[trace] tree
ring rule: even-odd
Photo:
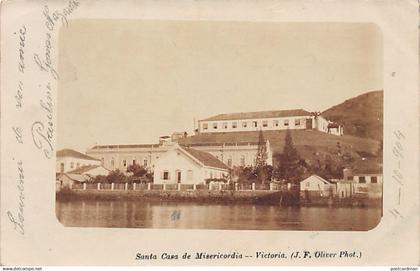
[[[287,130],[285,139],[285,143],[282,154],[276,154],[276,165],[274,175],[274,177],[281,180],[285,180],[287,182],[295,183],[299,183],[302,179],[302,177],[306,170],[306,163],[299,155],[294,145],[290,130]]]
[[[256,181],[260,183],[265,183],[266,181],[270,182],[272,178],[273,172],[273,167],[270,165],[261,165],[256,167],[255,167],[253,171],[255,173],[253,174],[256,178]]]
[[[267,180],[270,181],[272,176],[272,166],[267,165],[267,148],[265,140],[263,134],[262,130],[260,130],[259,135],[258,148],[257,150],[255,162],[255,166],[252,170],[254,178],[255,181],[261,183],[265,183]]]
[[[107,177],[106,175],[106,182],[109,183],[113,183],[124,182],[126,180],[126,176],[118,169],[117,169],[110,172],[109,173]]]
[[[236,169],[236,174],[238,174],[238,183],[252,183],[255,178],[254,170],[253,167],[249,166],[244,167],[242,166],[237,168]]]
[[[126,171],[129,172],[133,173],[133,176],[136,177],[142,177],[147,174],[147,170],[143,167],[137,164],[133,164],[129,166],[128,167]]]
[[[262,130],[260,130],[259,135],[258,147],[256,157],[256,163],[255,165],[257,168],[265,166],[267,162],[267,149],[263,134]]]
[[[103,175],[98,175],[94,177],[93,180],[94,183],[105,183],[106,181],[107,176]]]

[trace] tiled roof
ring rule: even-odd
[[[305,181],[312,178],[315,178],[319,180],[325,184],[331,184],[330,182],[319,176],[314,174],[315,175],[312,175],[302,181]]]
[[[71,149],[63,149],[56,152],[56,154],[57,157],[70,157],[89,160],[94,160],[98,161],[98,159],[96,159],[87,155],[76,151]]]
[[[89,176],[78,174],[63,173],[59,175],[58,179],[63,178],[61,177],[66,176],[70,179],[74,181],[80,182],[81,183],[85,182],[89,180]]]
[[[181,148],[196,159],[198,160],[206,166],[224,169],[229,169],[229,167],[215,157],[209,153],[191,148],[185,147],[181,147]]]
[[[285,110],[269,111],[249,112],[233,113],[221,114],[204,119],[202,120],[205,121],[211,121],[230,120],[253,119],[275,118],[280,117],[304,116],[309,116],[311,113],[305,110],[301,109],[295,109],[293,110]]]
[[[100,167],[99,165],[85,165],[87,166],[83,166],[68,172],[68,173],[73,174],[82,174],[90,170]]]

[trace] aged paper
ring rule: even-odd
[[[3,1],[1,7],[1,263],[5,265],[419,265],[419,228],[418,17],[417,1],[335,1],[323,2],[301,1],[120,1]]]

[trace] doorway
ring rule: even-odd
[[[177,178],[176,176],[177,180],[177,183],[181,183],[181,171],[177,171],[176,174]]]
[[[310,119],[306,119],[306,129],[313,129],[313,126],[312,119],[308,118]]]

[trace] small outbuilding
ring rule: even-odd
[[[90,179],[90,177],[85,175],[79,174],[64,173],[60,173],[56,179],[56,191],[58,191],[64,188],[67,188],[72,189],[75,185],[80,184],[87,183]]]
[[[312,175],[300,182],[300,190],[302,194],[302,191],[304,195],[309,196],[307,195],[325,197],[333,196],[335,192],[335,184],[332,183],[317,175]]]

